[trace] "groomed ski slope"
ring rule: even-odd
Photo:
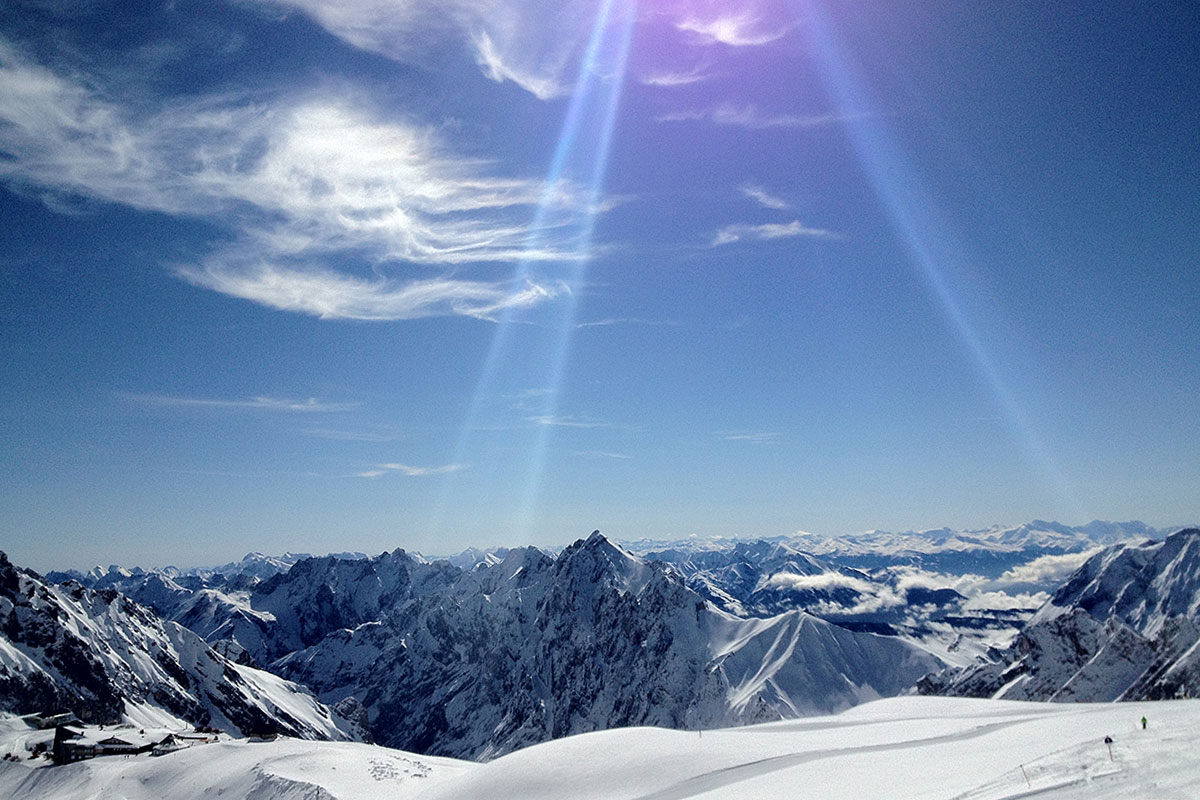
[[[233,800],[390,798],[434,800],[572,798],[660,800],[759,798],[999,800],[1034,797],[1099,800],[1192,800],[1200,795],[1200,701],[1074,705],[940,698],[904,697],[868,703],[837,715],[701,733],[639,728],[592,733],[537,745],[485,764],[430,758],[365,745],[284,740],[272,743],[227,742],[163,756],[110,757],[52,769],[0,761],[0,796],[30,798],[122,797],[133,800],[168,797],[178,800],[217,796]],[[1111,761],[1104,736],[1114,738]],[[1150,720],[1148,730],[1139,729],[1143,714]]]

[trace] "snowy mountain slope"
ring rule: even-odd
[[[649,729],[610,731],[559,740],[523,750],[485,765],[429,792],[429,800],[458,800],[481,797],[668,800],[819,797],[823,800],[861,800],[865,798],[995,800],[1037,796],[1100,799],[1191,797],[1200,789],[1200,757],[1195,749],[1200,704],[1189,702],[1132,706],[1062,706],[921,698],[897,698],[863,705],[839,715],[697,734]],[[1141,713],[1149,714],[1155,726],[1146,732],[1132,730]],[[1115,738],[1112,761],[1102,740],[1108,733]]]
[[[1162,541],[1113,546],[1088,560],[1031,619],[1008,650],[998,653],[993,661],[931,675],[920,683],[922,693],[1031,699],[1084,701],[1152,699],[1200,694],[1200,671],[1197,666],[1200,643],[1200,530],[1190,529],[1174,533]]]
[[[556,560],[533,548],[511,549],[502,562],[466,573],[427,572],[438,565],[413,565],[413,575],[424,575],[425,591],[399,594],[379,619],[333,631],[318,642],[275,663],[272,669],[314,688],[328,702],[354,695],[368,708],[377,741],[420,752],[485,759],[536,742],[590,730],[644,724],[676,728],[712,727],[838,710],[858,702],[903,691],[938,659],[900,639],[850,632],[798,611],[767,620],[742,620],[711,607],[666,566],[631,556],[597,533],[564,549]]]
[[[514,798],[525,800],[729,800],[818,797],[824,800],[1015,800],[1020,797],[1051,797],[1061,800],[1178,799],[1200,797],[1200,701],[1061,705],[904,696],[865,704],[838,715],[699,733],[632,727],[569,737],[522,750],[483,765],[433,758],[357,744],[281,740],[269,743],[230,742],[193,748],[161,757],[101,758],[62,767],[43,766],[41,761],[0,762],[0,795],[38,800],[75,800],[119,796],[134,800],[197,800],[217,796],[231,800],[370,800]],[[0,749],[25,753],[13,744],[21,736],[0,719]],[[1147,731],[1136,728],[1142,714],[1150,719]],[[1102,740],[1107,734],[1114,739],[1111,752]]]
[[[168,717],[194,724],[216,725],[234,732],[280,731],[308,738],[350,738],[352,725],[319,702],[301,687],[264,672],[235,664],[209,648],[199,636],[178,624],[161,620],[148,609],[112,590],[93,590],[74,583],[51,585],[32,572],[17,569],[0,552],[0,709],[21,713],[69,709],[85,721],[114,722],[126,717]]]

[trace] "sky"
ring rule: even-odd
[[[567,543],[597,528],[622,539],[983,527],[1039,519],[1137,519],[1163,526],[1200,521],[1200,14],[1195,2],[1105,3],[919,0],[269,0],[141,2],[41,0],[0,6],[0,548],[15,562],[42,570],[99,564],[212,565],[248,553],[410,550],[443,555],[472,546]]]

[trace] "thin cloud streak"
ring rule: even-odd
[[[720,431],[713,434],[719,439],[725,441],[747,442],[755,444],[773,444],[779,441],[781,437],[780,433],[770,432],[728,431]]]
[[[643,85],[664,88],[671,88],[695,84],[706,80],[710,77],[704,66],[697,66],[691,70],[679,72],[657,72],[648,74],[640,78],[639,82]]]
[[[572,451],[577,455],[588,457],[603,458],[618,460],[631,460],[633,457],[627,454],[605,451],[589,450],[583,451]]]
[[[579,329],[599,327],[607,327],[617,325],[639,325],[655,327],[678,327],[682,323],[672,320],[653,320],[638,318],[608,318],[597,320],[577,323],[575,327]]]
[[[467,465],[459,464],[452,464],[434,467],[416,467],[396,462],[379,464],[373,469],[358,473],[355,477],[366,478],[376,478],[389,474],[398,474],[408,477],[424,477],[448,474],[460,471]]]
[[[238,268],[215,260],[203,269],[179,268],[176,274],[195,285],[283,310],[303,313],[325,319],[349,319],[365,321],[395,321],[456,314],[492,321],[499,312],[507,308],[528,308],[556,295],[555,289],[531,283],[522,291],[510,294],[508,284],[448,279],[417,280],[405,283],[385,280],[369,281],[328,271],[286,268],[263,263],[252,269]]]
[[[150,394],[122,394],[125,399],[143,404],[161,407],[200,408],[239,410],[257,410],[294,413],[327,413],[351,411],[360,407],[360,403],[334,403],[311,398],[299,400],[259,396],[244,400],[234,400],[214,398],[203,398]]]
[[[749,130],[760,130],[780,128],[787,129],[802,129],[828,126],[856,119],[857,115],[845,115],[832,113],[809,115],[779,114],[766,113],[753,104],[737,105],[730,103],[723,103],[708,108],[677,111],[660,115],[654,118],[659,122],[676,122],[703,121],[718,125],[738,127]]]
[[[785,200],[769,193],[766,189],[760,186],[752,184],[746,184],[740,187],[741,194],[767,208],[775,210],[788,210],[791,206]]]
[[[823,229],[809,228],[796,220],[789,223],[770,223],[757,225],[745,224],[728,225],[718,230],[709,246],[714,247],[730,244],[744,240],[771,240],[783,238],[800,237],[835,239],[843,238],[841,234]]]
[[[612,423],[603,421],[584,419],[568,416],[540,415],[527,417],[527,421],[540,426],[546,426],[588,429],[611,428],[618,427]]]
[[[310,428],[301,429],[300,433],[306,436],[333,441],[379,443],[400,441],[407,438],[404,434],[397,432],[343,430],[328,428]]]

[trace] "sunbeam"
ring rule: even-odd
[[[575,325],[578,298],[575,290],[582,286],[591,253],[596,214],[602,193],[633,35],[633,26],[636,15],[636,0],[631,0],[616,31],[614,72],[605,79],[596,73],[595,52],[590,51],[580,78],[597,87],[598,109],[603,115],[593,154],[587,207],[583,215],[576,250],[580,257],[571,267],[570,294],[563,304],[559,320],[553,331],[557,338],[553,345],[551,365],[540,415],[551,420],[557,415],[571,338]],[[525,491],[516,521],[517,531],[528,532],[533,522],[546,466],[547,450],[554,425],[539,425],[528,463]]]
[[[576,259],[567,263],[568,275],[560,282],[565,295],[549,329],[551,355],[545,384],[536,413],[538,417],[551,418],[557,413],[570,338],[575,322],[578,290],[584,281],[587,261],[591,258],[595,217],[599,208],[636,17],[636,0],[604,0],[599,6],[547,174],[541,199],[531,225],[526,251],[538,251],[564,176],[573,168],[588,176],[582,207],[578,208],[573,250]],[[499,319],[454,449],[454,464],[463,462],[487,399],[496,394],[500,367],[508,353],[513,326],[521,323],[515,318],[516,308],[506,305]],[[524,497],[513,525],[518,535],[527,536],[534,519],[552,425],[537,425],[526,461]],[[453,475],[447,479],[430,524],[431,532],[437,533],[457,483]],[[533,259],[523,259],[515,268],[510,291],[517,293],[528,283]],[[602,62],[611,64],[611,70],[602,75],[600,68]],[[594,130],[594,136],[581,135]]]
[[[888,213],[910,256],[980,373],[988,385],[1011,430],[1020,441],[1045,484],[1058,495],[1059,501],[1082,516],[1067,480],[999,371],[945,278],[942,266],[962,262],[963,258],[946,221],[939,217],[935,199],[893,135],[849,62],[833,28],[819,2],[812,0],[796,0],[826,90],[838,107],[836,111],[847,119],[845,126],[860,163],[874,191]]]

